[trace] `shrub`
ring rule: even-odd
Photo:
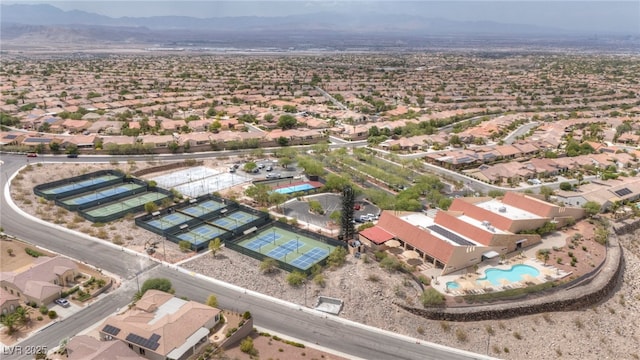
[[[39,311],[42,315],[46,315],[48,313],[48,309],[47,306],[43,305],[41,307],[40,305]]]
[[[516,339],[520,340],[522,339],[522,335],[518,332],[514,332],[513,335]]]
[[[252,316],[250,312],[249,311],[245,311],[243,314],[243,319],[245,319],[246,320],[251,319]]]
[[[334,251],[328,256],[327,261],[327,265],[331,267],[337,267],[341,266],[345,263],[346,259],[347,251],[344,247],[340,246],[339,246],[334,249]]]
[[[420,282],[424,285],[429,286],[431,281],[431,279],[423,275],[419,275],[418,278]]]
[[[52,310],[51,310],[49,311],[48,312],[48,316],[50,319],[54,319],[57,318],[57,314],[56,311]]]
[[[448,322],[444,321],[441,321],[440,324],[441,327],[444,332],[449,332],[451,327],[451,326]]]
[[[387,257],[381,260],[380,263],[380,267],[388,271],[398,271],[402,269],[402,264],[397,258],[393,257]]]
[[[179,240],[179,247],[182,252],[187,252],[191,250],[191,244],[190,242],[185,240],[181,240],[180,242]]]
[[[378,251],[374,253],[374,255],[377,261],[381,261],[382,260],[388,256],[386,252],[382,251]]]
[[[245,353],[246,353],[252,356],[256,356],[258,353],[254,346],[253,341],[251,337],[247,337],[241,342],[240,346],[240,350]]]
[[[228,338],[232,336],[237,330],[237,328],[233,327],[235,328],[232,328],[228,329],[225,336]]]
[[[457,340],[461,342],[465,342],[468,341],[468,336],[466,332],[461,328],[457,328],[455,333],[456,335]]]
[[[313,280],[315,284],[321,287],[324,287],[326,283],[326,281],[323,275],[322,274],[318,274],[314,276]]]
[[[293,271],[287,276],[286,280],[288,284],[294,287],[298,287],[302,285],[306,279],[306,275],[298,271]]]
[[[40,321],[44,320],[43,319],[43,316],[37,316],[37,320]]]
[[[434,306],[438,306],[444,304],[445,300],[444,295],[432,288],[427,288],[429,289],[425,290],[421,296],[421,300],[424,307]]]
[[[260,271],[264,274],[269,274],[274,273],[278,271],[278,264],[276,260],[271,258],[265,258],[260,264]]]
[[[29,255],[33,257],[37,257],[44,256],[44,254],[40,252],[30,248],[25,248],[25,252]]]
[[[367,278],[368,281],[376,282],[380,281],[380,277],[378,275],[374,274],[369,274]]]

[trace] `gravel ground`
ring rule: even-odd
[[[450,323],[427,320],[408,313],[395,306],[394,301],[418,305],[419,288],[404,275],[383,271],[374,260],[348,258],[347,265],[335,270],[327,270],[324,274],[326,282],[323,287],[310,281],[305,292],[304,287],[294,289],[285,283],[286,273],[282,271],[272,275],[261,275],[258,261],[227,249],[220,252],[215,258],[208,254],[183,264],[187,268],[259,292],[300,304],[314,305],[319,294],[343,299],[345,303],[341,316],[356,321],[428,341],[507,359],[552,359],[556,358],[609,359],[640,359],[640,242],[636,234],[621,237],[625,258],[624,280],[616,291],[604,302],[588,310],[534,315],[508,320],[460,323]],[[119,168],[127,173],[153,164],[120,163],[111,165],[79,164],[34,165],[12,183],[12,195],[16,203],[29,213],[50,221],[96,236],[100,229],[83,220],[78,220],[75,215],[48,203],[39,203],[32,190],[33,185],[106,168]],[[122,220],[105,225],[107,241],[122,241],[124,245],[142,252],[145,240],[162,241],[160,237],[133,225],[131,221]],[[176,261],[188,258],[191,254],[181,253],[175,244],[167,241],[166,246],[168,260]],[[162,254],[162,242],[158,249]]]

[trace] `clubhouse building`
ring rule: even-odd
[[[377,224],[359,233],[359,241],[373,249],[385,249],[391,240],[406,250],[413,250],[426,262],[442,270],[443,275],[469,267],[491,258],[537,244],[542,241],[540,235],[530,233],[549,222],[554,223],[559,228],[584,217],[584,210],[580,208],[558,206],[542,200],[535,195],[508,192],[501,200],[487,197],[456,198],[447,211],[442,210],[434,213],[383,211]]]

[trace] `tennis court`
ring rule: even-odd
[[[179,211],[190,215],[196,217],[202,216],[208,214],[226,206],[219,202],[212,200],[206,200],[206,201],[199,203],[193,205],[185,208],[179,209]]]
[[[174,213],[164,215],[164,216],[145,222],[149,225],[158,229],[163,230],[185,223],[192,219],[192,218],[188,216],[178,212],[172,212]]]
[[[219,236],[227,232],[222,229],[207,224],[203,224],[194,228],[190,230],[179,234],[174,235],[181,240],[185,240],[196,246],[214,239]]]
[[[182,184],[204,179],[220,173],[220,172],[210,168],[202,166],[198,166],[196,167],[188,168],[152,178],[159,186],[169,189],[174,188]]]
[[[42,191],[42,193],[49,195],[50,194],[61,194],[94,185],[103,183],[119,178],[118,176],[108,174],[94,178],[87,179],[82,181],[71,183],[48,189]]]
[[[258,216],[242,211],[236,211],[231,213],[226,216],[210,221],[211,223],[228,230],[233,230],[258,219]]]
[[[134,183],[126,183],[107,188],[94,191],[88,193],[84,193],[78,196],[62,200],[61,202],[66,205],[82,205],[93,201],[97,201],[103,199],[108,200],[107,198],[129,191],[136,190],[142,188],[142,185]]]
[[[247,239],[241,241],[237,244],[247,249],[257,252],[266,256],[289,264],[303,271],[324,260],[335,248],[335,246],[327,244],[315,239],[280,228],[272,227],[262,231]]]
[[[179,191],[180,193],[193,198],[207,194],[220,191],[251,180],[250,178],[234,173],[221,173],[219,174],[201,179],[197,179],[175,186],[175,190]]]
[[[87,214],[94,217],[103,217],[140,206],[153,201],[162,200],[168,196],[164,194],[156,192],[145,192],[132,197],[121,200],[116,202],[112,202],[84,211]]]

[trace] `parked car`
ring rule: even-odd
[[[260,169],[262,169],[266,166],[263,164],[259,164],[258,167]]]
[[[366,216],[371,220],[369,221],[377,220],[378,218],[378,216],[371,213],[368,213]]]
[[[272,171],[273,169],[274,168],[270,165],[268,166],[267,166],[265,170],[268,172]]]
[[[37,153],[29,153],[28,152],[27,157],[37,157]]]
[[[67,158],[78,158],[78,154],[69,154],[68,153]]]
[[[59,305],[66,308],[69,307],[70,307],[70,303],[67,299],[63,298],[59,298],[54,301],[54,302]]]

